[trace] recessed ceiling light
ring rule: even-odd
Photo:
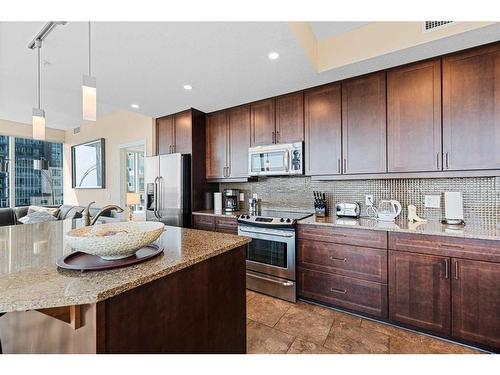
[[[268,59],[275,60],[279,58],[279,53],[275,52],[270,52],[272,53],[269,53],[268,57],[270,58]]]
[[[182,87],[186,90],[192,90],[192,86],[187,84]]]
[[[131,108],[138,109],[139,107],[139,105],[137,104],[131,104],[131,106],[130,104]]]

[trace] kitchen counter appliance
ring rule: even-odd
[[[227,212],[234,212],[239,210],[239,199],[240,191],[236,189],[224,189],[223,192],[223,199],[224,211]]]
[[[252,242],[248,244],[246,263],[247,274],[246,276],[247,288],[293,302],[296,302],[296,270],[295,266],[296,252],[296,236],[295,229],[297,221],[312,215],[312,213],[302,213],[278,211],[265,211],[260,215],[243,214],[238,216],[238,235],[252,237]]]
[[[303,142],[297,142],[295,143],[270,145],[266,146],[258,146],[249,148],[248,169],[248,174],[251,176],[269,176],[292,175],[299,175],[303,174]]]
[[[357,203],[337,203],[336,206],[336,216],[341,217],[352,217],[356,218],[360,216],[361,209],[359,204]]]

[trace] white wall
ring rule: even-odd
[[[0,119],[0,135],[11,136],[26,138],[32,138],[32,125],[6,120]],[[46,128],[46,141],[64,142],[65,138],[65,131],[51,128]]]
[[[89,121],[82,124],[80,133],[74,135],[72,129],[65,132],[64,159],[64,204],[85,205],[92,201],[96,201],[95,207],[103,206],[107,204],[121,204],[120,199],[121,192],[120,179],[120,146],[143,141],[146,146],[146,155],[151,156],[154,151],[154,120],[150,117],[126,111],[119,111],[98,119],[95,123]],[[71,177],[71,146],[99,138],[105,138],[105,157],[106,185],[105,189],[73,189]]]

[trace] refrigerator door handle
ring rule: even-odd
[[[157,175],[154,180],[154,189],[153,193],[154,205],[154,211],[153,211],[156,218],[159,218],[158,209],[158,203],[159,199],[158,192],[159,194],[158,187],[158,181],[159,177]]]
[[[162,215],[161,214],[161,209],[162,209],[161,205],[163,197],[162,193],[161,184],[162,177],[160,176],[158,176],[158,182],[157,184],[158,188],[158,192],[157,211],[157,215],[158,219],[161,219]]]

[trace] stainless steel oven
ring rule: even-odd
[[[238,230],[239,235],[247,236],[252,238],[252,242],[248,245],[247,250],[246,266],[247,272],[247,288],[269,294],[287,300],[296,302],[296,281],[295,258],[296,245],[295,242],[295,229],[284,229],[239,225]]]

